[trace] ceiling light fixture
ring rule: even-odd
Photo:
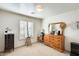
[[[36,8],[37,11],[39,12],[43,11],[43,6],[41,5],[37,5]]]

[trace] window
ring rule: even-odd
[[[28,22],[28,36],[32,37],[33,35],[33,23],[32,22]]]
[[[21,21],[20,22],[20,39],[24,39],[29,36],[32,37],[33,35],[33,22]]]

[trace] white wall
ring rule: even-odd
[[[48,33],[48,25],[49,23],[60,22],[65,22],[67,25],[67,27],[66,27],[64,35],[65,35],[65,49],[69,51],[70,51],[70,42],[78,42],[79,44],[79,30],[77,29],[76,28],[76,23],[75,25],[76,21],[79,21],[79,10],[74,10],[76,11],[73,11],[65,13],[55,16],[45,18],[43,22],[43,28],[44,28],[46,33]]]
[[[0,10],[0,51],[3,51],[4,49],[4,41],[5,43],[4,38],[4,32],[6,27],[8,27],[12,29],[15,35],[15,47],[18,47],[25,44],[25,40],[19,40],[19,21],[21,20],[25,20],[28,21],[26,20],[31,21],[34,23],[34,28],[35,34],[34,32],[35,35],[33,36],[37,37],[35,36],[40,32],[41,28],[41,21],[43,21],[37,18],[31,18],[24,16],[12,13]],[[36,42],[36,39],[32,39],[32,43]]]

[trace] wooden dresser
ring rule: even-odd
[[[62,35],[55,35],[47,34],[49,35],[45,35],[44,38],[44,43],[49,46],[56,49],[61,52],[64,52],[64,36]]]

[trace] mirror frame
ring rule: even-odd
[[[50,23],[48,26],[48,34],[49,32],[50,27],[49,29],[50,25],[55,24],[60,24],[60,28],[62,29],[62,36],[66,27],[66,24],[63,22],[59,22],[55,23]]]

